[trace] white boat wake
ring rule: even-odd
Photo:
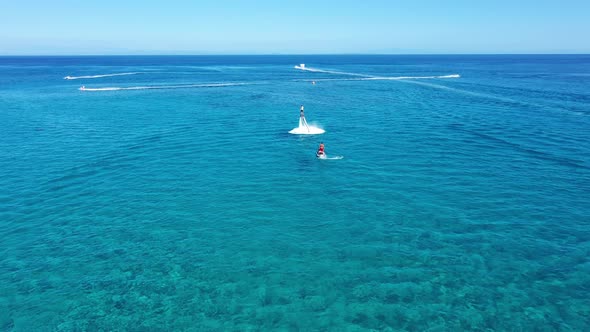
[[[84,91],[89,91],[93,92],[98,91],[109,91],[132,90],[137,90],[160,89],[172,89],[195,88],[217,87],[236,86],[243,85],[247,85],[250,83],[211,83],[207,84],[201,84],[179,85],[172,85],[150,86],[146,86],[124,87],[108,87],[94,88],[90,88],[83,86],[77,90]]]
[[[415,79],[435,79],[456,78],[460,78],[460,74],[450,74],[452,75],[431,76],[409,76],[387,77],[373,77],[361,79],[362,80],[394,80]]]
[[[356,76],[369,78],[376,77],[374,76],[368,75],[355,73],[345,72],[326,70],[325,70],[314,68],[306,67],[305,64],[301,64],[293,68],[305,71],[322,73],[333,74],[345,75],[352,76]]]
[[[355,73],[347,72],[334,71],[330,70],[325,70],[314,68],[306,67],[305,64],[301,64],[294,67],[296,69],[305,71],[322,73],[342,75],[353,76],[359,77],[360,78],[338,79],[314,79],[315,82],[320,81],[335,81],[344,80],[348,81],[357,80],[397,80],[420,79],[441,79],[456,78],[460,78],[459,74],[442,75],[432,76],[392,76],[394,77],[386,76],[378,76]],[[308,81],[313,81],[311,80],[305,80]]]
[[[123,73],[105,74],[99,75],[79,76],[66,76],[63,78],[67,80],[86,79],[90,79],[107,77],[120,76],[132,75],[141,74],[138,72],[128,72],[127,73]]]
[[[339,160],[344,158],[343,156],[339,156],[329,157],[325,154],[321,155],[323,156],[318,157],[318,159],[327,160]]]

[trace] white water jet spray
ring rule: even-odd
[[[311,125],[308,124],[303,113],[303,106],[302,106],[299,120],[299,124],[297,128],[292,129],[289,133],[292,134],[307,135],[322,134],[326,131],[318,127]]]

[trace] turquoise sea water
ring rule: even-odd
[[[517,331],[583,331],[590,323],[590,56],[261,56],[135,57],[0,57],[0,331],[158,331],[163,330],[420,331],[494,330]],[[297,126],[300,104],[305,105],[307,121],[327,130],[320,136],[295,136],[287,132]],[[343,160],[316,160],[314,151],[324,141],[328,155],[343,155]],[[300,71],[292,67],[301,63],[321,71]],[[127,74],[65,80],[64,76],[93,76]],[[454,75],[460,78],[398,78]],[[79,86],[104,91],[78,91]]]

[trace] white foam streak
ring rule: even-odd
[[[387,77],[377,77],[379,76],[363,79],[364,80],[395,80],[416,79],[437,79],[456,78],[460,78],[460,75],[456,74],[450,74],[452,75],[431,76],[409,76]]]
[[[460,78],[460,75],[456,74],[451,75],[433,76],[409,76],[387,77],[380,77],[376,76],[372,77],[357,78],[341,79],[326,79],[304,80],[307,81],[314,81],[318,82],[325,81],[364,81],[387,80],[405,80],[428,79],[441,79],[456,78]]]
[[[86,79],[90,79],[107,77],[118,76],[122,76],[140,74],[139,72],[127,72],[129,73],[125,73],[105,74],[99,75],[79,76],[66,76],[63,78],[67,80]]]
[[[431,83],[419,82],[416,81],[411,83],[434,88],[442,90],[450,91],[466,95],[483,98],[496,100],[509,103],[514,103],[531,104],[527,103],[520,102],[516,100],[504,97],[497,96],[495,95],[476,92],[455,88],[436,84]],[[539,105],[534,105],[537,106]]]
[[[173,85],[151,86],[147,86],[125,87],[110,87],[94,88],[80,87],[79,90],[82,91],[109,91],[132,90],[137,90],[160,89],[172,89],[195,88],[218,87],[246,85],[249,83],[211,83],[209,84],[203,84],[181,85]]]
[[[345,72],[326,70],[319,69],[302,66],[295,66],[295,69],[312,72],[317,72],[322,73],[343,75],[354,76],[360,77],[361,78],[341,79],[317,79],[313,81],[336,81],[343,80],[341,81],[362,80],[389,80],[422,79],[439,79],[456,78],[460,78],[460,74],[456,74],[433,76],[405,76],[389,77],[369,75],[356,73]]]
[[[339,156],[329,157],[325,154],[317,158],[324,160],[339,160],[344,158],[343,156]]]
[[[325,70],[314,68],[307,67],[295,66],[295,68],[301,70],[305,71],[322,73],[335,74],[353,76],[365,77],[369,78],[374,77],[374,76],[362,74],[346,72],[335,71]]]

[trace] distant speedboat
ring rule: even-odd
[[[69,80],[73,79],[73,77],[71,76],[65,76],[64,79]]]
[[[85,86],[82,86],[78,89],[81,91],[85,91],[86,90]]]
[[[303,64],[298,65],[297,67],[297,65],[293,68],[298,69],[305,70],[306,68],[305,69],[305,64],[301,63]]]

